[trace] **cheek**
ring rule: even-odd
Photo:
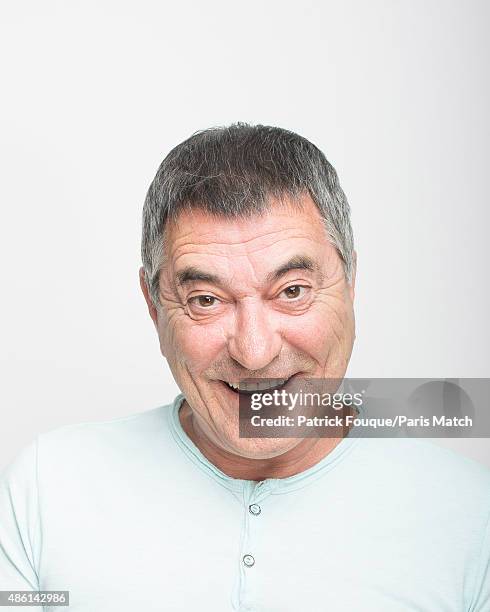
[[[222,325],[218,323],[197,323],[184,314],[169,320],[161,337],[162,352],[170,362],[175,362],[178,367],[185,367],[189,370],[199,373],[210,365],[222,352],[226,345],[225,336]]]
[[[310,314],[306,314],[288,326],[284,335],[287,342],[302,353],[318,359],[325,351],[325,347],[331,343],[330,336],[325,321],[319,320],[319,318]]]
[[[321,360],[325,353],[344,345],[351,335],[352,325],[352,317],[346,304],[332,301],[324,301],[314,304],[308,312],[299,317],[292,317],[285,324],[285,339],[296,348],[311,356]]]

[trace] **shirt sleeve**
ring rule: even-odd
[[[0,590],[6,591],[19,590],[39,590],[38,574],[40,543],[41,538],[40,528],[37,477],[37,440],[26,447],[18,456],[0,475]]]
[[[483,539],[479,563],[478,573],[476,579],[473,602],[469,609],[469,612],[490,612],[490,516],[489,514]]]

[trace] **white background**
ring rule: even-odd
[[[318,144],[336,168],[351,205],[358,260],[356,307],[357,339],[348,375],[352,377],[489,377],[488,200],[489,122],[489,3],[482,0],[338,1],[154,2],[44,1],[1,2],[0,56],[2,60],[0,183],[2,280],[0,422],[0,468],[38,433],[69,423],[113,418],[168,403],[178,391],[164,362],[138,285],[141,210],[146,190],[161,160],[172,147],[198,129],[240,121],[278,125],[298,132]],[[459,451],[490,465],[489,440],[445,441]]]

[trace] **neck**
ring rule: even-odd
[[[314,466],[332,451],[343,438],[343,436],[334,438],[304,438],[292,448],[280,455],[271,458],[261,459],[254,459],[234,454],[216,445],[205,434],[200,427],[189,405],[185,401],[179,412],[179,419],[185,432],[195,445],[208,460],[221,471],[230,477],[247,480],[260,481],[269,478],[284,478],[298,474]]]

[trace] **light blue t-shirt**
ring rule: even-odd
[[[300,474],[287,478],[256,482],[230,478],[208,462],[183,431],[177,414],[184,397],[179,395],[173,404],[117,420],[64,427],[39,436],[0,477],[0,590],[69,590],[70,608],[44,608],[77,612],[232,612],[490,612],[490,472],[478,464],[428,442],[404,439],[345,438],[318,464]]]

